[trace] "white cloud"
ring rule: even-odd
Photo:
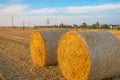
[[[66,7],[52,8],[47,8],[49,7],[45,8],[35,9],[27,10],[28,6],[29,5],[15,4],[17,5],[4,6],[0,6],[0,13],[7,14],[48,14],[46,15],[53,14],[61,14],[61,13],[65,14],[63,13],[68,14],[76,14],[85,13],[98,12],[99,10],[99,12],[111,10],[117,9],[115,10],[120,10],[120,4],[108,4],[104,5],[90,6],[70,6]]]
[[[56,7],[51,8],[47,7],[45,8],[33,9],[29,9],[29,6],[25,4],[6,5],[0,5],[0,18],[1,16],[0,20],[0,22],[1,20],[0,25],[11,25],[11,15],[14,15],[15,25],[22,25],[23,20],[26,20],[27,24],[29,19],[30,20],[32,21],[31,25],[38,24],[44,24],[42,25],[46,24],[46,19],[49,18],[50,18],[50,23],[53,24],[60,24],[61,22],[65,22],[65,24],[81,23],[79,22],[83,23],[81,21],[90,23],[94,23],[93,22],[101,20],[104,24],[105,22],[108,23],[120,23],[119,18],[120,18],[120,14],[117,14],[117,16],[111,13],[113,15],[112,18],[108,16],[112,16],[110,14],[106,15],[109,17],[105,17],[107,16],[103,14],[99,15],[92,15],[88,13],[94,13],[95,14],[97,12],[101,12],[101,13],[103,12],[115,10],[114,11],[116,10],[116,14],[118,12],[120,12],[120,3],[118,4],[109,4],[93,6],[74,6],[62,7],[54,8]],[[80,13],[86,13],[88,14],[82,14]],[[68,14],[72,14],[72,16],[70,15]],[[73,14],[78,14],[76,15]],[[13,14],[17,14],[15,15]],[[28,18],[25,18],[26,17]]]
[[[43,13],[41,14],[50,13],[56,13],[57,11],[57,9],[55,8],[44,8],[40,9],[32,10],[26,13],[34,14],[36,14]]]
[[[23,10],[24,12],[27,7],[28,9],[28,5],[21,5],[17,4],[15,5],[5,6],[1,6],[0,11],[1,14],[12,14],[21,13]]]
[[[87,13],[101,11],[105,11],[109,10],[118,9],[119,11],[120,7],[120,4],[105,4],[107,5],[103,5],[91,6],[74,6],[59,8],[43,8],[29,11],[29,12],[26,13],[31,14],[37,14],[40,13],[38,14],[52,13],[61,13],[74,14],[83,13]]]
[[[120,4],[107,4],[105,5],[92,6],[88,6],[76,7],[67,7],[65,8],[67,13],[71,13],[69,12],[74,13],[87,13],[91,12],[95,11],[93,12],[98,11],[103,11],[115,9],[120,9]]]

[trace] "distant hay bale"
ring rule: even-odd
[[[120,30],[107,30],[113,34],[120,40]]]
[[[119,74],[120,74],[120,41],[112,34],[108,32],[102,31],[88,31],[84,32],[79,32],[78,34],[75,32],[68,32],[64,34],[63,35],[60,40],[58,46],[58,51],[57,49],[58,55],[58,64],[61,70],[61,71],[66,78],[68,80],[100,80],[104,78],[113,76]]]
[[[44,65],[49,65],[57,63],[57,45],[60,38],[62,34],[68,31],[67,29],[48,29],[50,30],[46,30],[34,31],[32,32],[30,40],[30,49],[31,55],[33,62],[41,67],[46,66]]]

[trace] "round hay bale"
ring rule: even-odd
[[[32,32],[30,40],[30,47],[31,57],[33,62],[41,67],[46,66],[44,65],[49,65],[57,63],[57,50],[56,52],[57,48],[57,45],[60,38],[62,34],[68,31],[67,29],[48,29],[50,30],[46,30],[34,31]]]
[[[80,33],[72,32],[68,32],[64,34],[63,35],[60,40],[58,46],[58,64],[61,70],[61,71],[66,78],[66,79],[71,80],[100,80],[104,78],[113,76],[119,74],[120,74],[120,41],[112,34],[108,32],[102,31],[88,31],[84,32],[78,32]]]

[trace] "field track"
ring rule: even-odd
[[[31,60],[29,49],[29,40],[30,34],[32,30],[33,29],[24,30],[24,31],[19,29],[13,30],[15,29],[9,30],[11,29],[0,29],[0,80],[1,80],[2,77],[2,80],[65,80],[57,66],[58,65],[49,66],[42,68],[39,67],[33,64]],[[112,78],[106,79],[103,80],[120,80],[120,76],[119,75]],[[120,30],[118,33],[117,31],[117,36],[120,36]],[[114,32],[115,34],[115,31]]]

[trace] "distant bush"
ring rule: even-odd
[[[117,25],[117,30],[120,30],[120,25]]]
[[[59,26],[59,28],[72,28],[72,26],[70,25],[64,25],[62,22]]]
[[[120,30],[120,28],[117,28],[117,30]]]
[[[110,26],[107,24],[102,24],[101,27],[103,29],[110,29]]]
[[[82,25],[78,26],[81,28],[87,28],[88,27],[86,23],[84,22],[83,21]]]

